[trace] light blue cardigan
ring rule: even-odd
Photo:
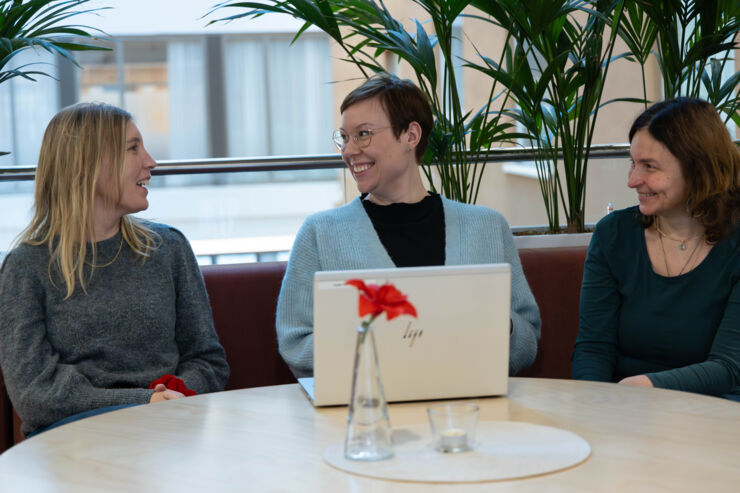
[[[310,376],[313,371],[313,276],[316,271],[383,268],[394,268],[394,264],[380,240],[358,197],[342,207],[317,213],[307,218],[297,235],[283,281],[277,307],[276,327],[280,353],[297,377]],[[523,273],[518,254],[508,224],[501,214],[489,208],[459,203],[442,197],[445,225],[445,265],[478,264],[508,262],[512,267],[511,315],[513,330],[510,340],[510,354],[509,373],[513,375],[532,364],[535,358],[540,332],[540,321],[538,308]]]

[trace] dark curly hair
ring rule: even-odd
[[[646,129],[653,138],[660,142],[678,159],[688,190],[686,201],[689,214],[698,220],[705,227],[705,240],[710,243],[717,243],[737,227],[740,220],[740,151],[732,140],[725,126],[714,107],[701,99],[680,97],[656,103],[636,118],[629,132],[630,143],[638,130]],[[641,216],[644,227],[649,227],[654,221],[654,216]]]

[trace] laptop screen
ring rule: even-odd
[[[486,264],[482,265],[448,266],[317,272],[314,278],[314,404],[319,405],[346,404],[350,396],[357,327],[361,321],[358,312],[358,289],[345,284],[348,279],[361,279],[367,283],[382,284],[389,282],[405,294],[417,310],[418,317],[400,316],[389,322],[382,314],[373,323],[380,367],[387,400],[394,401],[453,398],[506,394],[508,374],[510,291],[511,277],[509,264]]]

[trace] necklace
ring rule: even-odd
[[[700,233],[700,235],[692,236],[682,240],[683,239],[674,238],[662,231],[660,227],[660,221],[659,217],[656,217],[655,220],[656,229],[659,234],[661,238],[661,243],[663,237],[680,243],[679,249],[683,251],[686,250],[686,242],[692,239],[702,236]]]
[[[662,252],[664,257],[664,263],[667,277],[671,277],[670,272],[668,266],[667,257],[663,241],[663,235],[659,235],[659,239],[661,247]],[[684,271],[693,257],[699,246],[702,242],[702,240],[699,240],[687,259],[683,266],[677,275],[680,276]]]
[[[85,261],[85,265],[86,264],[94,268],[104,268],[109,266],[113,264],[117,259],[122,249],[123,241],[123,235],[121,235],[121,241],[120,241],[118,249],[115,255],[111,260],[106,263],[102,265],[98,265]]]

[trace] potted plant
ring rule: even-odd
[[[740,99],[737,93],[740,71],[725,76],[726,69],[734,60],[732,52],[738,47],[737,35],[740,30],[740,3],[732,0],[672,0],[650,1],[628,0],[625,5],[626,15],[618,33],[629,47],[632,57],[644,67],[649,55],[653,53],[657,60],[662,80],[662,97],[666,99],[680,96],[703,97],[725,115],[725,121],[732,120],[740,126]],[[647,103],[647,92],[645,88],[645,74],[643,69],[643,96]]]
[[[586,183],[590,150],[599,111],[605,82],[610,64],[615,58],[613,51],[623,4],[623,0],[597,1],[557,0],[543,3],[530,0],[498,0],[494,2],[479,1],[473,3],[490,16],[490,21],[505,28],[513,36],[513,46],[506,46],[505,64],[496,64],[485,58],[485,65],[467,64],[502,83],[510,92],[515,105],[507,111],[525,130],[528,142],[535,151],[535,165],[551,232],[559,232],[561,207],[567,224],[565,231],[571,233],[584,231]]]
[[[21,77],[33,81],[35,76],[50,76],[38,67],[38,62],[14,67],[9,65],[12,59],[22,51],[30,49],[42,49],[62,57],[80,67],[70,52],[89,50],[108,50],[110,49],[77,42],[59,37],[95,38],[89,31],[91,27],[63,24],[70,18],[81,14],[103,10],[99,8],[83,10],[75,9],[90,0],[0,0],[0,84],[15,77]],[[1,156],[9,153],[0,151]]]
[[[503,82],[517,106],[509,111],[529,135],[529,140],[536,153],[535,158],[539,181],[551,231],[559,230],[559,209],[561,205],[566,219],[566,232],[583,231],[588,161],[596,121],[600,107],[615,101],[649,103],[645,80],[645,66],[651,56],[655,56],[662,76],[664,98],[681,96],[704,97],[729,118],[740,124],[740,99],[737,93],[740,71],[729,76],[723,75],[738,45],[736,39],[740,24],[740,4],[730,0],[709,1],[677,0],[650,1],[638,0],[551,1],[546,3],[529,0],[497,0],[473,2],[514,36],[515,44],[503,67],[489,62],[475,68]],[[623,97],[602,103],[601,96],[611,62],[623,56],[639,64],[642,77],[642,98]],[[624,41],[630,51],[615,56],[613,52],[617,35]]]
[[[453,23],[464,15],[463,10],[471,4],[471,0],[412,0],[428,14],[433,33],[428,35],[419,19],[413,21],[415,32],[408,32],[401,23],[393,17],[382,0],[272,0],[265,2],[222,2],[211,13],[225,9],[238,9],[243,11],[210,22],[231,21],[242,18],[254,18],[270,13],[287,14],[306,22],[297,37],[310,25],[318,27],[340,45],[346,55],[346,61],[355,64],[365,77],[385,69],[378,60],[381,54],[388,52],[408,63],[415,73],[418,84],[430,101],[435,118],[435,123],[424,160],[423,169],[432,189],[437,192],[435,175],[439,177],[440,192],[449,198],[474,204],[477,198],[484,169],[492,147],[505,142],[510,142],[517,137],[514,126],[500,111],[492,111],[493,103],[499,96],[505,106],[508,94],[497,80],[492,79],[487,102],[475,111],[466,111],[461,105],[452,46],[453,42]],[[439,51],[441,65],[435,57],[435,46]]]

